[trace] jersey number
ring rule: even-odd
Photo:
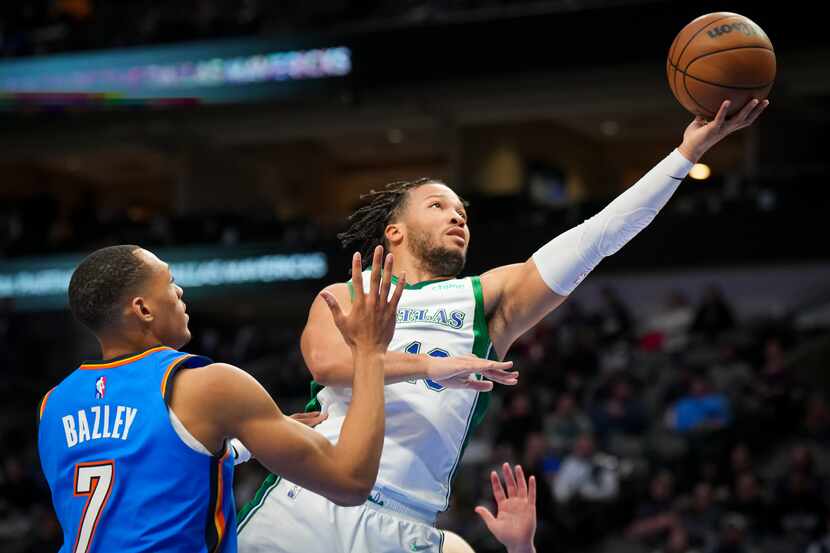
[[[114,480],[114,461],[98,461],[94,462],[79,463],[75,466],[74,485],[74,496],[87,496],[87,500],[83,510],[75,544],[72,550],[73,553],[88,553],[101,513],[109,498]]]
[[[407,353],[419,355],[421,349],[422,343],[417,341],[415,341],[408,344],[403,350]],[[439,392],[445,389],[445,387],[432,379],[424,379],[424,382],[428,389]],[[450,357],[449,352],[439,348],[435,348],[427,352],[427,355],[434,357]]]

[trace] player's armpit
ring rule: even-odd
[[[341,505],[356,505],[364,502],[374,482],[374,477],[355,467],[356,463],[349,459],[341,459],[334,447],[323,436],[283,414],[266,390],[249,374],[232,365],[216,363],[197,369],[182,371],[175,379],[171,407],[191,434],[212,451],[218,451],[226,438],[237,437],[266,468],[308,489],[321,494]]]
[[[503,359],[512,344],[522,335],[553,310],[563,303],[566,298],[552,291],[542,279],[532,258],[525,262],[496,268],[482,275],[481,279],[485,308],[488,314],[488,330],[496,352],[499,358]]]

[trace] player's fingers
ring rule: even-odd
[[[326,414],[319,411],[312,411],[308,412],[297,413],[292,415],[290,417],[300,420],[320,418],[321,416],[325,418]]]
[[[509,464],[505,462],[502,466],[502,471],[505,479],[505,483],[507,491],[507,496],[510,498],[515,497],[517,493],[517,487],[515,479],[513,473]]]
[[[495,500],[498,506],[504,500],[506,496],[499,477],[496,471],[491,471],[490,477],[493,494]]]
[[[318,411],[313,412],[301,413],[292,414],[290,418],[310,427],[314,427],[315,426],[327,418],[327,413],[322,413]]]
[[[391,285],[391,281],[393,273],[394,263],[393,255],[389,252],[385,257],[380,288],[380,292],[379,305],[383,307],[387,306]]]
[[[750,99],[735,118],[739,123],[745,123],[749,118],[751,114],[756,107],[760,105],[759,100],[755,99]]]
[[[474,510],[482,519],[486,526],[490,529],[492,528],[492,525],[496,523],[496,517],[486,508],[482,506],[477,506]]]
[[[352,260],[352,280],[354,296],[353,297],[353,303],[360,306],[365,298],[362,269],[362,257],[359,251],[354,253]]]
[[[322,291],[320,294],[326,303],[330,310],[335,323],[339,328],[345,318],[339,304],[338,300],[334,296],[334,295],[327,291]]]
[[[481,373],[489,379],[497,383],[504,385],[514,385],[518,383],[518,372],[514,371],[505,371],[494,369],[484,370]]]
[[[370,281],[369,299],[376,301],[379,293],[379,288],[382,269],[383,257],[383,247],[378,244],[373,253]]]
[[[328,418],[328,413],[318,413],[316,416],[310,417],[304,421],[310,426],[313,427],[319,424],[324,421]]]
[[[320,415],[320,411],[309,411],[311,412],[306,412],[296,413],[291,415],[291,418],[299,419],[303,419],[315,417]]]
[[[528,484],[528,500],[531,505],[536,506],[536,480],[535,476],[530,476]]]
[[[494,386],[493,382],[485,380],[479,380],[472,377],[464,381],[464,387],[471,390],[482,392],[488,392],[492,391]]]
[[[515,474],[517,485],[518,493],[519,497],[527,497],[528,491],[526,479],[521,465],[515,465]]]
[[[725,100],[721,105],[717,113],[713,122],[716,129],[722,128],[725,120],[726,120],[726,115],[730,105],[731,105],[731,101]]]
[[[750,114],[746,126],[752,125],[755,121],[765,109],[769,106],[769,100],[764,100],[763,102],[759,103]]]
[[[397,282],[395,290],[389,302],[389,306],[392,313],[396,314],[398,305],[406,285],[406,273],[402,272]]]

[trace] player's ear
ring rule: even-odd
[[[133,298],[130,305],[130,311],[142,321],[147,323],[154,321],[154,315],[145,301],[143,297],[139,296]]]
[[[401,244],[404,238],[405,226],[403,223],[397,222],[388,224],[385,230],[385,238],[390,247],[393,246],[397,246]]]

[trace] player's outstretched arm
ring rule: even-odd
[[[376,479],[383,442],[384,427],[383,356],[394,332],[396,310],[401,291],[389,296],[393,261],[391,255],[386,258],[385,277],[381,279],[382,248],[374,256],[370,292],[357,292],[352,312],[345,317],[334,298],[328,298],[337,326],[353,353],[353,397],[338,444],[334,445],[311,429],[283,414],[265,390],[253,377],[233,366],[219,363],[195,370],[183,371],[175,377],[171,407],[191,433],[205,445],[218,450],[227,437],[236,437],[270,470],[341,505],[356,505],[364,502]],[[355,263],[360,267],[360,257],[356,254]]]
[[[518,373],[510,370],[512,363],[502,363],[470,356],[462,356],[442,358],[391,351],[384,356],[385,383],[390,384],[415,379],[430,379],[438,381],[450,388],[463,388],[485,391],[491,390],[494,382],[505,385],[517,384]],[[305,361],[315,380],[322,385],[345,387],[350,386],[353,372],[350,349],[337,329],[331,312],[322,293],[312,303],[307,323],[302,335],[301,348]],[[334,297],[345,313],[351,302],[347,284],[339,283],[327,287],[323,292]],[[469,377],[474,373],[481,373],[493,382],[478,380]],[[353,270],[353,275],[359,274],[359,270]]]
[[[514,473],[509,464],[505,463],[502,468],[505,480],[506,492],[497,473],[493,470],[490,476],[494,499],[496,503],[497,511],[495,516],[485,507],[479,506],[474,510],[482,519],[494,537],[506,547],[508,553],[535,553],[534,540],[536,529],[536,481],[533,475],[527,482],[522,469],[518,464]]]
[[[707,151],[726,136],[753,123],[768,105],[768,101],[751,100],[736,116],[726,119],[729,102],[724,102],[714,120],[708,122],[698,116],[685,130],[682,143],[674,151],[596,215],[547,243],[524,263],[502,267],[484,274],[481,278],[486,308],[489,316],[490,334],[497,352],[503,356],[515,340],[560,304],[599,263],[604,258],[616,252],[650,223],[674,193],[693,165]]]

